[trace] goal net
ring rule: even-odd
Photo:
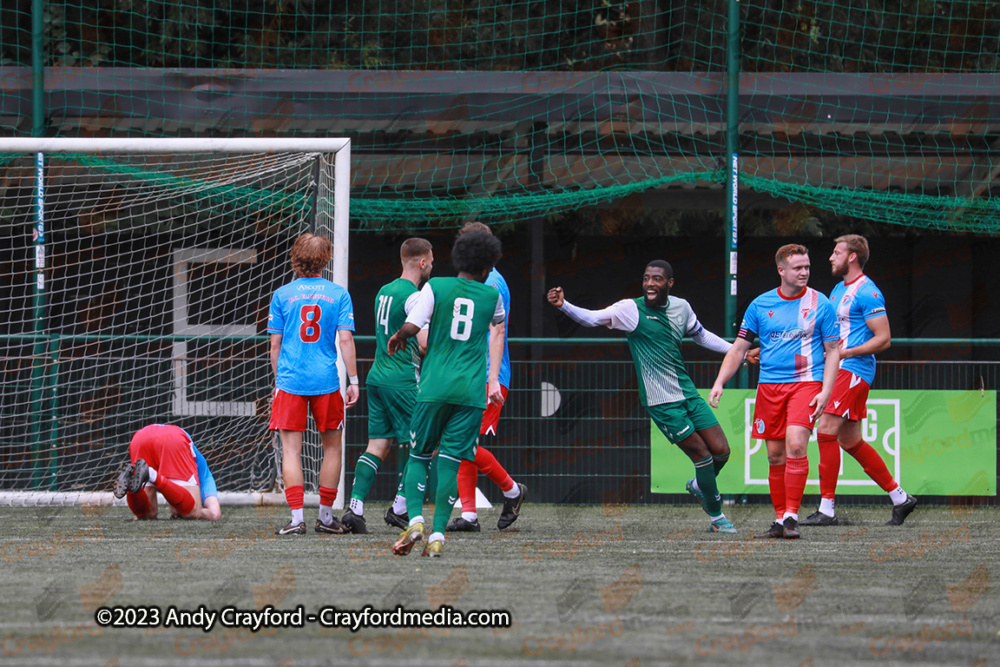
[[[4,384],[0,409],[0,502],[37,504],[106,501],[113,483],[135,430],[152,423],[173,423],[187,430],[209,463],[224,501],[246,502],[280,486],[280,448],[267,427],[273,384],[266,327],[270,295],[293,277],[287,256],[296,235],[309,230],[334,240],[335,254],[326,277],[346,286],[349,141],[345,139],[297,140],[245,139],[0,139],[0,239],[3,262],[0,328]],[[307,433],[302,453],[306,490],[315,489],[322,449],[317,437]]]

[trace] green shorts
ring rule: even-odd
[[[410,442],[409,429],[411,419],[416,402],[417,388],[401,389],[368,384],[367,388],[368,404],[368,439],[389,439],[396,438],[398,443],[405,444]]]
[[[413,414],[410,427],[410,433],[413,443],[411,452],[419,456],[428,456],[436,449],[454,458],[471,461],[475,459],[477,443],[484,410],[481,408],[442,403],[417,402]]]
[[[672,444],[676,444],[691,436],[696,431],[701,431],[719,424],[709,405],[699,397],[653,406],[647,406],[647,411],[656,425],[664,434]]]

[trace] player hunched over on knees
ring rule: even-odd
[[[400,248],[401,276],[380,289],[375,300],[375,326],[376,348],[374,361],[366,379],[368,406],[368,446],[357,462],[349,507],[340,520],[348,531],[359,534],[368,533],[364,512],[364,503],[380,466],[393,442],[398,443],[399,473],[396,498],[383,517],[390,526],[406,529],[409,519],[403,494],[402,472],[408,459],[410,442],[409,428],[417,393],[417,372],[420,354],[419,348],[425,346],[426,331],[406,343],[408,348],[390,357],[387,351],[388,338],[402,326],[418,300],[419,289],[429,279],[433,266],[433,250],[429,241],[415,237],[404,240]]]
[[[799,524],[810,526],[838,525],[834,502],[841,460],[840,448],[855,458],[868,476],[887,492],[893,503],[892,517],[886,525],[901,525],[917,504],[917,498],[909,495],[900,487],[875,449],[862,439],[861,422],[867,415],[866,401],[875,375],[875,355],[891,346],[891,336],[883,294],[863,270],[870,256],[868,242],[863,236],[851,234],[837,238],[830,260],[833,275],[842,279],[831,292],[830,299],[836,312],[839,324],[841,362],[829,403],[817,423],[817,434],[820,454],[819,475],[821,501],[819,509]]]
[[[483,443],[487,436],[496,437],[500,413],[508,395],[511,377],[511,368],[507,337],[509,331],[510,291],[505,279],[495,266],[485,281],[486,285],[496,287],[501,295],[506,313],[503,336],[499,334],[496,326],[491,327],[489,360],[491,364],[499,363],[499,369],[493,374],[497,377],[502,398],[499,402],[487,399],[487,404],[480,427],[480,436],[474,462],[462,461],[458,474],[458,490],[462,508],[461,515],[453,519],[447,526],[447,531],[463,531],[480,532],[476,503],[476,485],[479,471],[485,475],[499,487],[504,496],[504,503],[497,525],[500,530],[506,529],[516,521],[527,492],[526,485],[515,482],[504,467]],[[493,234],[487,225],[479,222],[470,222],[461,227],[458,237],[473,230]],[[496,389],[490,387],[487,377],[486,395],[493,393]],[[497,369],[490,368],[488,375]]]
[[[319,476],[320,506],[315,531],[335,535],[344,532],[342,524],[332,513],[341,471],[341,454],[345,401],[340,392],[341,384],[336,365],[338,339],[349,379],[346,395],[346,407],[354,406],[359,394],[354,338],[354,317],[351,299],[346,289],[321,277],[321,271],[331,259],[332,245],[328,238],[306,233],[296,239],[290,253],[291,265],[296,277],[292,282],[276,290],[270,303],[268,329],[271,338],[270,355],[272,369],[276,377],[269,429],[279,431],[282,445],[282,469],[286,499],[291,511],[291,519],[287,525],[275,529],[278,535],[301,535],[307,533],[303,515],[304,495],[301,450],[309,410],[322,437],[323,455]]]
[[[548,291],[547,300],[576,322],[588,327],[602,326],[625,332],[638,377],[640,401],[658,428],[691,459],[695,466],[695,478],[688,482],[687,488],[701,503],[709,518],[711,532],[735,533],[736,529],[722,511],[722,498],[717,486],[717,476],[731,455],[728,441],[717,420],[698,393],[685,367],[681,351],[683,336],[688,335],[705,348],[722,353],[730,351],[732,345],[702,327],[688,301],[669,294],[674,282],[672,266],[664,260],[654,260],[646,266],[642,279],[643,296],[635,299],[625,299],[603,309],[594,311],[578,307],[566,301],[561,286]],[[742,360],[747,352],[743,350],[738,357]]]
[[[158,515],[156,496],[158,490],[171,506],[171,518],[219,520],[222,515],[215,481],[203,456],[197,449],[188,433],[176,425],[152,424],[137,431],[129,445],[130,463],[123,468],[115,485],[114,494],[117,498],[126,497],[128,506],[138,520],[155,520]]]
[[[736,372],[755,335],[760,339],[760,372],[752,424],[753,436],[766,441],[769,470],[768,482],[776,519],[773,525],[755,538],[799,538],[798,514],[808,474],[807,444],[815,421],[827,406],[839,364],[837,319],[829,299],[809,286],[810,264],[807,248],[796,243],[780,247],[775,256],[781,286],[755,298],[746,311],[735,343],[723,361],[709,397],[711,407],[717,407],[725,384]]]
[[[497,326],[503,334],[505,314],[502,298],[496,288],[483,284],[501,254],[501,243],[493,236],[480,231],[472,231],[457,238],[452,249],[452,261],[459,274],[457,278],[432,278],[422,288],[417,302],[404,324],[388,341],[387,349],[390,355],[398,353],[408,339],[428,327],[426,354],[421,365],[416,404],[411,423],[411,450],[404,474],[404,485],[410,524],[393,546],[393,554],[404,555],[425,539],[422,505],[432,453],[437,449],[437,488],[433,526],[422,555],[439,556],[443,555],[444,533],[456,499],[458,470],[461,462],[475,460],[479,429],[487,399],[482,390],[482,379],[487,370],[487,352],[491,325]],[[489,400],[496,401],[503,399],[491,364]]]

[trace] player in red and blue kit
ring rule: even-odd
[[[164,424],[152,424],[136,432],[129,445],[130,462],[120,473],[114,492],[117,498],[126,497],[129,508],[137,519],[155,520],[158,515],[156,497],[157,490],[164,495],[171,507],[172,518],[220,520],[221,512],[215,480],[203,456],[198,450],[189,434],[179,426]]]
[[[830,299],[836,311],[840,329],[841,363],[829,404],[817,424],[820,459],[819,469],[821,500],[819,510],[803,520],[800,525],[838,525],[834,501],[841,461],[840,448],[844,449],[856,459],[869,477],[888,493],[894,505],[891,520],[885,525],[902,525],[917,503],[917,498],[909,495],[900,487],[875,449],[862,439],[861,422],[867,415],[866,402],[875,374],[875,354],[887,349],[892,342],[883,294],[863,271],[869,257],[869,245],[864,237],[852,234],[837,238],[835,248],[830,258],[833,275],[844,278],[831,292]]]
[[[768,530],[754,537],[795,539],[799,537],[798,513],[808,474],[807,444],[815,421],[824,411],[832,391],[840,359],[838,349],[839,333],[836,315],[828,299],[807,285],[810,274],[808,251],[803,245],[790,244],[779,248],[776,254],[777,269],[782,282],[779,287],[756,298],[747,309],[737,339],[723,361],[709,398],[712,407],[717,407],[725,384],[737,371],[755,336],[760,338],[760,372],[752,428],[754,437],[766,440],[769,465],[769,488],[777,520]]]
[[[341,451],[345,404],[340,392],[341,385],[336,364],[338,339],[350,382],[346,390],[346,408],[357,402],[359,392],[354,338],[354,319],[352,301],[346,289],[319,276],[332,256],[332,245],[328,238],[306,233],[297,238],[291,250],[291,264],[297,278],[274,293],[269,308],[268,332],[271,336],[270,358],[276,381],[269,428],[280,432],[283,453],[282,466],[286,500],[291,510],[292,518],[286,526],[276,529],[278,535],[306,533],[303,515],[304,493],[301,459],[302,441],[307,422],[307,409],[311,411],[320,434],[324,452],[319,475],[320,508],[315,532],[337,534],[345,532],[342,524],[332,513],[341,471]]]

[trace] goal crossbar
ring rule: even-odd
[[[101,151],[109,153],[144,154],[189,153],[267,153],[282,152],[305,153],[337,153],[350,146],[350,139],[343,138],[290,139],[268,138],[84,138],[58,137],[50,138],[21,137],[17,138],[0,138],[0,153],[90,153],[99,145]]]

